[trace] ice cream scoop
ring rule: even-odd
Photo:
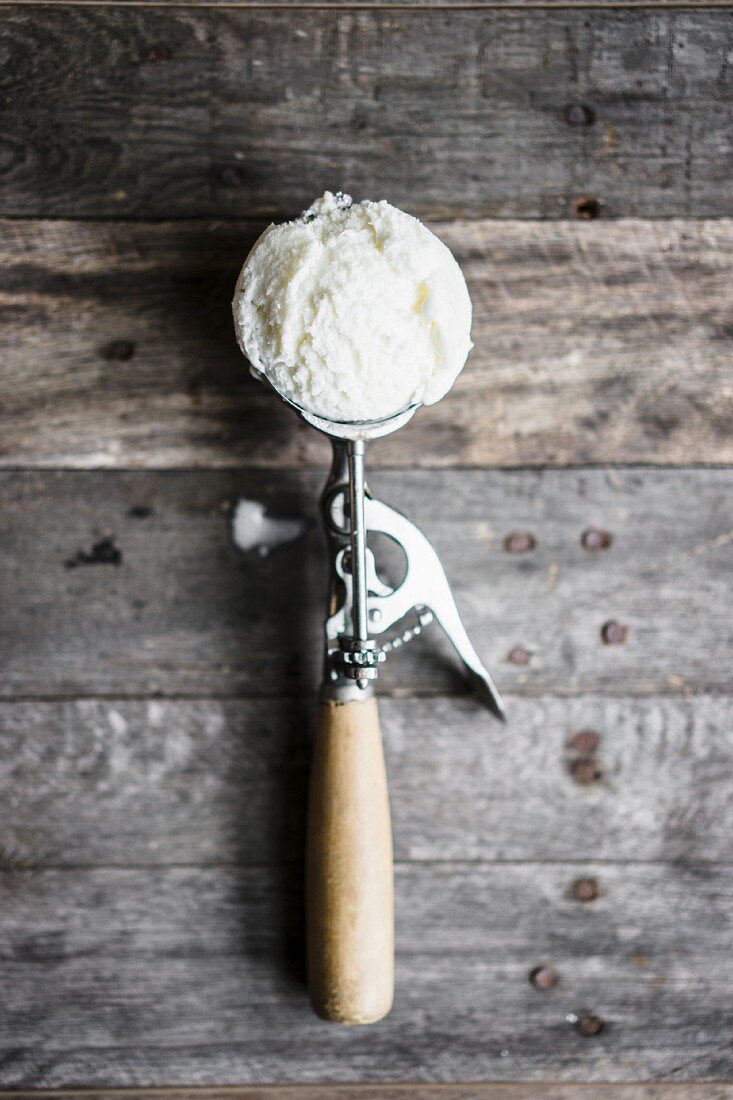
[[[257,253],[276,229],[269,230],[254,247],[238,281],[234,307],[238,336],[251,361],[254,374],[313,426],[331,438],[335,457],[320,504],[329,551],[330,579],[325,635],[324,681],[311,770],[307,859],[309,988],[316,1012],[330,1020],[358,1025],[379,1020],[390,1010],[393,993],[393,880],[390,811],[377,707],[372,687],[381,663],[435,620],[443,626],[481,697],[500,718],[504,715],[499,694],[466,633],[439,558],[425,536],[408,519],[371,495],[364,480],[365,444],[406,424],[422,402],[438,399],[459,372],[469,348],[470,304],[458,267],[442,244],[461,281],[448,274],[444,299],[436,277],[428,291],[434,317],[447,318],[452,293],[463,303],[463,324],[434,333],[432,357],[421,347],[411,359],[404,344],[410,371],[407,386],[399,375],[397,359],[371,360],[368,330],[359,322],[354,325],[328,289],[320,299],[313,286],[332,287],[325,256],[305,262],[297,245],[303,228],[320,218],[339,217],[338,225],[329,229],[339,240],[357,234],[357,254],[374,249],[374,243],[363,239],[362,218],[352,226],[346,198],[327,194],[299,222],[287,223],[282,247]],[[403,549],[406,567],[402,581],[393,587],[382,581],[366,539],[369,531],[385,534]],[[389,296],[379,285],[367,289],[373,310]],[[301,346],[317,347],[320,359],[298,360]],[[313,334],[332,325],[329,338],[318,343]],[[343,279],[345,270],[337,247],[332,257]],[[386,204],[358,204],[362,207],[386,207],[400,218],[407,217]],[[389,314],[398,329],[403,321],[401,309]],[[288,290],[294,282],[302,288],[291,303]],[[292,312],[298,302],[305,313],[300,321]],[[434,352],[443,340],[451,355]],[[402,347],[409,322],[394,346]],[[296,342],[283,329],[301,332]],[[427,299],[418,295],[418,314]]]
[[[297,219],[269,227],[254,245],[242,269],[235,291],[233,309],[238,342],[255,369],[266,376],[279,392],[304,409],[336,422],[372,421],[389,417],[411,405],[434,403],[446,394],[464,365],[471,348],[471,303],[463,274],[449,249],[420,221],[384,201],[353,203],[349,195],[326,193]]]

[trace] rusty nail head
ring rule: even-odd
[[[512,532],[505,537],[503,544],[505,552],[516,553],[524,553],[533,550],[536,545],[536,539],[530,532]]]
[[[531,655],[527,649],[519,645],[514,647],[508,652],[506,660],[514,665],[525,666],[530,663]]]
[[[588,196],[582,196],[573,202],[572,207],[574,214],[579,218],[585,220],[590,220],[598,218],[601,212],[601,203],[595,198]]]
[[[599,889],[597,880],[592,877],[584,877],[574,881],[571,888],[571,893],[574,898],[582,902],[589,902],[597,899],[599,895]]]
[[[584,549],[590,552],[596,552],[608,549],[612,545],[613,537],[611,533],[600,528],[590,527],[583,531],[581,538],[581,544]]]
[[[242,185],[243,180],[238,167],[231,165],[226,165],[219,168],[216,174],[218,184],[226,188],[236,188]]]
[[[616,620],[609,620],[602,625],[601,630],[601,638],[604,644],[609,645],[623,644],[627,641],[629,630],[628,626]]]
[[[557,971],[550,967],[538,966],[529,971],[529,980],[533,987],[539,991],[545,991],[554,987],[557,983],[559,979]]]
[[[100,349],[101,354],[103,358],[109,361],[124,362],[128,361],[135,355],[135,345],[132,341],[121,339],[117,339],[109,342]]]
[[[602,776],[602,770],[595,760],[591,759],[579,759],[572,762],[570,769],[571,774],[573,778],[578,784],[585,785],[589,785],[598,781]]]
[[[563,114],[564,119],[569,125],[578,127],[583,126],[592,126],[596,118],[593,108],[585,104],[573,103],[565,107]]]
[[[596,751],[600,742],[600,738],[599,734],[591,730],[582,730],[574,734],[569,743],[569,747],[583,755],[589,755]]]
[[[598,1035],[604,1030],[605,1024],[601,1018],[595,1015],[584,1015],[579,1017],[576,1026],[579,1033],[586,1037],[593,1037]]]
[[[162,43],[155,43],[148,49],[148,60],[152,62],[157,62],[170,60],[172,55],[170,48],[166,45]]]

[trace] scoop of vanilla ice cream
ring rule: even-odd
[[[417,402],[432,404],[445,395],[464,365],[470,349],[471,302],[462,272],[448,248],[421,222],[384,201],[353,203],[349,196],[327,192],[296,220],[267,228],[254,245],[238,278],[233,305],[236,333],[242,351],[282,394],[312,413],[335,421],[363,421],[386,418]]]

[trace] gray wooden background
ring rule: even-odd
[[[731,1100],[733,1070],[733,801],[731,559],[733,548],[733,12],[726,4],[457,4],[111,3],[0,6],[0,496],[0,1086],[13,1096],[137,1097],[187,1097],[303,1100]],[[392,1016],[367,1030],[326,1025],[310,1014],[303,982],[302,847],[309,736],[315,703],[324,576],[314,507],[328,458],[324,445],[250,381],[232,336],[228,299],[243,255],[266,221],[292,215],[327,187],[389,200],[427,219],[460,258],[474,297],[476,351],[451,395],[372,451],[373,489],[421,523],[442,553],[468,625],[508,701],[510,724],[502,729],[468,695],[438,628],[392,659],[379,683],[396,831],[397,997]],[[272,516],[302,519],[302,536],[268,555],[240,553],[230,540],[230,511],[240,497],[265,503]]]

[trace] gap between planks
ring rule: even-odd
[[[265,1084],[252,1087],[231,1086],[182,1088],[174,1086],[155,1088],[44,1090],[0,1092],[4,1100],[128,1100],[274,1100],[402,1100],[405,1096],[412,1100],[658,1100],[730,1100],[733,1096],[733,1085],[725,1082],[700,1084],[693,1083],[671,1083],[666,1081],[634,1084],[609,1084],[601,1082],[582,1084],[565,1084],[546,1082],[532,1084],[479,1082],[462,1085],[424,1084],[401,1082],[385,1086],[362,1084],[347,1086],[324,1084],[314,1086]]]
[[[303,3],[299,0],[261,3],[244,0],[152,0],[0,0],[0,7],[46,7],[115,8],[230,9],[260,12],[265,11],[338,11],[422,14],[426,12],[474,12],[479,11],[520,12],[531,10],[559,12],[565,11],[652,10],[709,11],[728,10],[733,6],[733,0],[595,0],[544,2],[540,0],[521,0],[517,2],[490,0],[484,2],[464,3],[459,1],[444,3],[419,0],[413,3],[395,3],[390,0],[358,3],[340,2]]]

